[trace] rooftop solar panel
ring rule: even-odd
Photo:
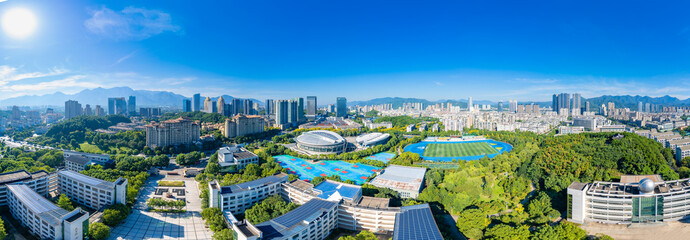
[[[59,175],[63,175],[76,181],[82,182],[90,185],[95,186],[102,188],[111,188],[115,187],[113,182],[106,181],[92,177],[69,170],[63,170],[58,172]]]
[[[404,207],[401,209],[401,213],[396,214],[395,231],[394,229],[393,240],[414,240],[419,239],[438,240],[442,240],[443,238],[434,220],[431,210],[427,204],[417,205],[408,207]]]
[[[337,203],[319,199],[312,199],[303,205],[283,215],[268,221],[255,225],[258,229],[262,231],[265,240],[283,237],[282,232],[290,229],[303,221],[308,220],[308,218],[318,213],[323,213],[324,210],[337,207]]]

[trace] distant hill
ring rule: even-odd
[[[365,101],[358,101],[348,102],[348,105],[357,105],[361,106],[368,105],[393,104],[393,109],[401,106],[405,103],[415,103],[422,102],[426,106],[435,104],[440,103],[450,103],[455,106],[459,106],[462,108],[466,108],[468,103],[468,99],[461,99],[457,100],[449,99],[444,99],[436,101],[430,101],[425,99],[411,98],[389,97],[383,98],[378,98]],[[493,106],[497,105],[498,102],[489,101],[485,100],[473,100],[473,104],[478,104],[483,105],[488,104]],[[550,106],[551,102],[530,102],[519,102],[519,104],[528,104],[533,103],[542,106]],[[508,100],[503,102],[504,107],[508,108]]]
[[[673,97],[667,95],[662,97],[636,96],[624,95],[626,96],[617,96],[603,95],[605,96],[595,97],[596,98],[583,99],[583,106],[585,101],[589,101],[591,108],[597,108],[603,104],[607,104],[609,102],[614,102],[617,108],[629,108],[632,110],[637,110],[638,104],[640,101],[644,104],[648,103],[657,105],[666,106],[690,106],[690,99],[683,100]]]
[[[0,106],[10,106],[14,105],[21,106],[64,106],[64,102],[68,100],[75,100],[81,103],[82,105],[89,104],[93,106],[100,105],[105,108],[107,105],[107,99],[111,97],[125,97],[126,99],[130,96],[135,96],[137,101],[137,106],[145,107],[146,106],[157,106],[164,107],[181,108],[182,102],[186,97],[182,95],[167,91],[134,90],[128,87],[100,88],[86,89],[74,94],[66,94],[59,92],[43,95],[28,95],[12,98],[5,99],[0,101]],[[227,95],[222,95],[227,104],[234,97]],[[252,98],[262,106],[263,102]],[[217,100],[217,97],[210,97],[214,100]],[[202,96],[202,102],[206,97]]]

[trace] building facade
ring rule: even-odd
[[[336,117],[346,117],[347,115],[347,101],[345,97],[338,97],[336,100]]]
[[[244,169],[248,164],[259,164],[259,156],[249,151],[244,148],[236,146],[230,146],[221,148],[217,151],[219,164],[221,168],[221,172],[235,172],[240,169]]]
[[[127,179],[119,178],[113,182],[106,181],[91,177],[69,170],[63,170],[58,172],[59,182],[59,188],[60,192],[68,196],[71,200],[75,202],[93,209],[99,209],[117,203],[126,204]]]
[[[0,206],[4,206],[8,204],[8,190],[7,186],[11,184],[22,184],[30,188],[41,196],[50,197],[58,190],[58,183],[57,174],[51,174],[43,170],[30,173],[24,170],[20,170],[16,171],[10,172],[0,174]]]
[[[279,194],[281,190],[281,184],[288,182],[288,175],[284,173],[281,173],[254,181],[228,186],[220,186],[217,180],[209,183],[209,207],[216,207],[224,211],[229,211],[233,214],[240,214],[251,207],[258,202],[270,196]]]
[[[243,136],[251,134],[255,134],[260,133],[265,131],[266,122],[262,116],[256,115],[248,115],[238,114],[230,119],[226,119],[223,132],[225,137],[232,138],[239,136]]]
[[[146,144],[151,148],[160,147],[192,144],[193,142],[198,140],[200,136],[200,124],[187,118],[180,117],[180,118],[171,120],[163,121],[159,123],[153,122],[146,126]]]

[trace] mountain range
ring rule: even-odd
[[[188,98],[182,95],[167,91],[134,90],[128,87],[100,88],[86,89],[74,94],[65,94],[61,92],[57,92],[52,94],[40,95],[28,95],[0,100],[0,106],[64,106],[64,102],[68,100],[75,100],[82,104],[98,105],[105,107],[107,106],[108,98],[115,97],[123,97],[127,100],[129,96],[136,96],[137,106],[155,106],[177,108],[181,108],[182,100]],[[228,95],[222,95],[227,105],[230,100],[236,98]],[[263,102],[256,99],[250,99],[257,102],[263,106]],[[202,105],[206,96],[201,96]],[[219,97],[210,97],[215,101]]]
[[[65,94],[61,92],[43,95],[28,95],[0,100],[0,106],[64,106],[64,102],[68,100],[75,100],[83,104],[107,106],[107,99],[111,97],[122,97],[135,96],[137,101],[137,106],[155,106],[175,108],[181,108],[182,100],[188,98],[182,95],[167,91],[134,90],[128,87],[115,87],[113,88],[102,88],[86,89],[74,94]],[[669,96],[658,97],[640,96],[617,96],[606,95],[592,98],[582,99],[582,107],[586,102],[590,102],[590,108],[596,109],[603,104],[610,102],[614,102],[617,107],[629,108],[636,111],[639,102],[663,106],[690,106],[690,98],[684,100]],[[364,101],[354,101],[348,102],[348,106],[357,106],[387,104],[392,104],[394,108],[400,107],[405,103],[423,103],[425,106],[440,103],[451,103],[456,106],[463,108],[467,107],[468,99],[445,99],[433,101],[417,98],[385,97],[383,98],[377,98]],[[544,107],[551,106],[551,101],[539,102],[532,102],[522,101],[518,104],[528,104],[533,103]],[[474,104],[482,104],[496,105],[498,102],[483,100],[473,100]],[[227,95],[222,95],[226,103],[235,97]],[[264,106],[263,101],[255,99],[250,99]],[[504,107],[508,107],[508,101],[503,102]],[[206,97],[202,95],[202,104]],[[210,97],[215,101],[219,97]]]

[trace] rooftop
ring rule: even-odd
[[[7,187],[17,199],[33,212],[40,216],[42,220],[44,220],[51,225],[56,225],[60,223],[62,216],[68,214],[69,212],[59,207],[50,201],[46,199],[31,189],[27,186],[22,184],[14,184],[10,185],[7,185]]]
[[[655,175],[622,175],[620,181],[622,183],[639,183],[642,179],[647,178],[648,178],[655,182],[663,182],[663,180],[661,176],[657,174],[653,174]]]
[[[398,189],[409,190],[420,190],[422,182],[427,168],[411,167],[395,165],[391,165],[385,169],[383,173],[375,177],[371,182],[371,184],[383,187]]]
[[[69,155],[64,158],[65,161],[73,162],[80,165],[85,165],[89,163],[90,161],[90,160],[83,156],[79,155]]]
[[[278,174],[260,179],[252,181],[234,185],[226,186],[222,186],[220,192],[222,194],[232,193],[236,193],[245,191],[262,186],[281,182],[286,181],[288,175],[284,173],[278,173]]]
[[[19,170],[17,171],[9,172],[0,174],[0,185],[8,184],[16,182],[30,180],[38,178],[43,177],[49,174],[49,173],[43,170],[37,171],[33,173],[28,173],[27,171],[23,170]]]
[[[442,240],[443,238],[437,225],[434,219],[430,208],[428,204],[421,204],[419,205],[409,206],[401,208],[401,213],[396,214],[395,228],[392,240],[414,240],[418,239],[435,240],[435,239]]]
[[[338,204],[334,202],[318,199],[312,199],[303,205],[283,215],[268,221],[256,225],[257,228],[264,234],[262,239],[265,240],[280,238],[287,236],[286,231],[302,231],[296,227],[304,222],[312,222],[316,217],[320,216],[332,208],[336,208]]]
[[[386,198],[379,198],[373,197],[363,196],[358,204],[360,206],[370,208],[388,208],[389,206],[390,199]]]
[[[92,177],[70,170],[62,170],[58,172],[59,175],[63,175],[76,181],[83,182],[83,183],[98,187],[99,188],[111,188],[115,187],[113,182],[106,181]]]
[[[315,131],[306,132],[295,138],[297,142],[314,145],[326,145],[341,144],[345,142],[345,139],[341,136],[334,132],[325,130],[313,130]]]
[[[317,197],[324,199],[329,199],[329,201],[331,197],[337,198],[338,195],[343,199],[351,201],[355,201],[361,194],[361,187],[359,186],[337,182],[328,180],[322,182],[318,185],[313,188],[320,193]],[[337,192],[337,196],[333,196],[336,194]],[[335,200],[340,200],[338,199],[332,199]]]

